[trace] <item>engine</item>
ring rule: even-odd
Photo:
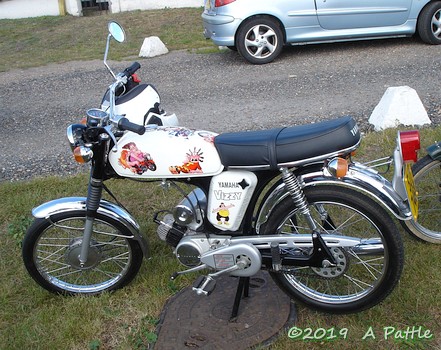
[[[189,193],[174,209],[172,212],[163,212],[163,218],[158,221],[159,212],[155,220],[159,225],[157,231],[159,238],[175,248],[175,254],[179,261],[184,265],[191,268],[204,264],[218,270],[229,268],[239,263],[244,266],[241,269],[232,273],[238,276],[244,275],[245,276],[252,275],[260,269],[261,263],[261,258],[257,249],[249,244],[237,244],[231,245],[231,236],[223,235],[207,235],[200,231],[207,211],[207,202],[205,194],[202,190],[198,188]]]
[[[185,265],[193,267],[200,264],[200,257],[207,248],[204,244],[200,245],[192,242],[191,240],[184,244],[178,245],[184,236],[191,236],[197,234],[197,230],[201,228],[206,214],[207,206],[207,200],[205,194],[201,189],[197,188],[191,192],[174,208],[172,212],[166,212],[161,220],[154,219],[159,225],[157,231],[159,238],[167,243],[176,249],[176,254],[180,262]]]

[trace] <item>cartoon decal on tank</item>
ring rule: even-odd
[[[200,148],[197,151],[195,146],[194,149],[186,153],[186,157],[182,165],[178,166],[170,166],[169,169],[172,174],[189,173],[203,173],[201,166],[201,164],[204,160],[203,153]]]
[[[154,172],[156,169],[156,165],[149,153],[143,152],[138,148],[134,142],[129,142],[122,147],[121,155],[119,159],[119,164],[126,169],[130,169],[134,173],[140,175],[144,173],[149,170]]]
[[[168,127],[163,129],[163,131],[165,131],[171,136],[182,137],[186,139],[187,139],[194,134],[195,130],[182,127]]]

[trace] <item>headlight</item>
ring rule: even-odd
[[[93,151],[88,147],[84,146],[84,143],[82,139],[83,131],[86,127],[85,125],[81,124],[71,124],[67,129],[67,137],[72,151],[74,155],[75,160],[80,163],[86,163],[92,159],[93,155]]]
[[[82,135],[83,131],[86,127],[85,125],[79,124],[73,124],[68,126],[67,131],[67,136],[72,152],[80,143],[78,142],[82,139]]]

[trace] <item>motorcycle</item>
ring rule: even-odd
[[[112,178],[143,180],[158,179],[165,190],[173,186],[183,192],[183,198],[174,208],[160,211],[154,215],[159,237],[171,246],[176,257],[186,268],[174,274],[173,279],[183,274],[204,271],[192,287],[198,295],[209,295],[216,286],[216,278],[223,275],[248,279],[264,268],[289,296],[313,308],[332,313],[358,312],[378,304],[391,292],[399,280],[403,265],[403,248],[401,238],[393,218],[409,221],[415,213],[416,201],[409,162],[415,159],[419,141],[419,132],[398,133],[396,148],[390,162],[394,163],[394,180],[390,182],[371,166],[352,161],[353,152],[359,147],[361,136],[354,118],[347,116],[314,124],[255,131],[218,134],[209,131],[134,122],[119,114],[116,102],[116,91],[127,82],[128,74],[120,72],[108,89],[109,103],[107,110],[93,109],[87,110],[87,123],[69,125],[67,135],[76,162],[91,164],[87,197],[60,198],[43,204],[32,210],[35,219],[25,235],[22,251],[24,263],[29,274],[42,287],[52,292],[70,295],[82,294],[91,295],[124,287],[137,275],[143,259],[149,257],[148,244],[133,216],[119,204],[102,199],[103,190],[111,193],[103,181]],[[115,22],[110,22],[105,57],[111,40],[125,41],[124,29]],[[181,187],[189,184],[194,187],[187,195]]]
[[[441,210],[441,142],[436,142],[427,148],[427,155],[420,159],[413,165],[412,170],[418,195],[418,220],[411,220],[402,222],[403,227],[413,236],[421,240],[431,243],[441,244],[441,223],[439,214]]]

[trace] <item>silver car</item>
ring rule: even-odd
[[[423,41],[430,44],[441,44],[441,0],[270,0],[205,0],[204,11],[202,15],[205,37],[212,40],[214,44],[236,50],[248,61],[254,64],[263,64],[273,61],[281,52],[283,45],[289,44],[293,45],[371,39],[390,37],[410,36],[417,32]]]

